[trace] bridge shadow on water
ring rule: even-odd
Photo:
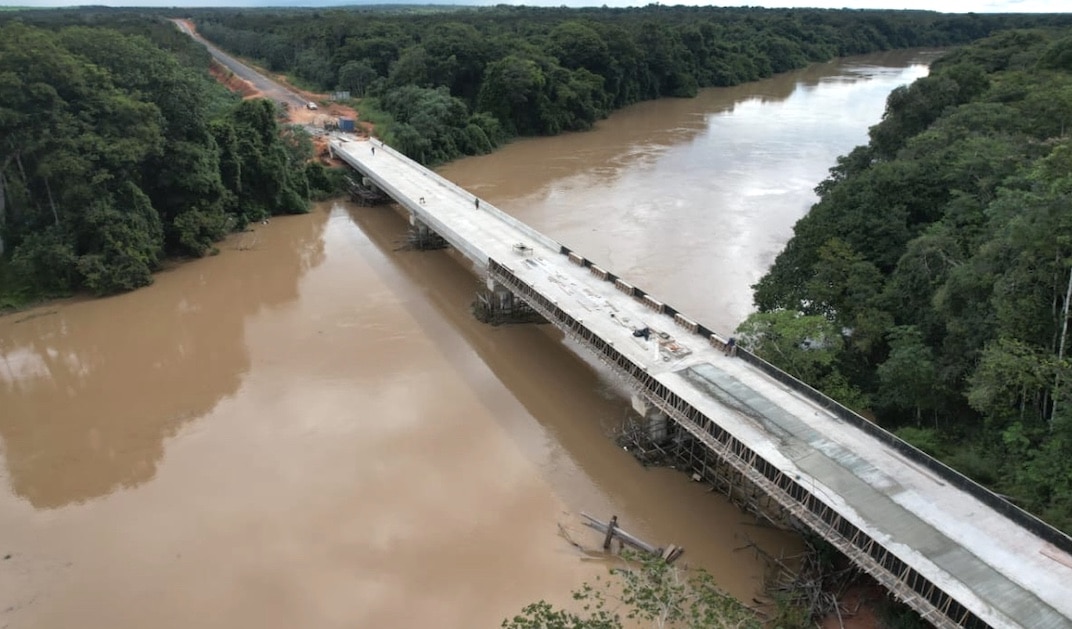
[[[580,424],[589,424],[599,429],[619,422],[630,405],[609,379],[609,372],[601,373],[564,347],[562,334],[551,325],[520,325],[492,326],[476,321],[471,312],[471,306],[482,283],[468,261],[451,250],[423,251],[398,250],[408,226],[393,206],[373,208],[349,207],[349,213],[355,223],[391,264],[388,273],[401,273],[409,290],[428,301],[409,299],[409,305],[415,318],[442,346],[445,355],[456,357],[458,350],[439,330],[444,321],[457,333],[533,416],[570,450],[592,433],[574,434]],[[477,374],[461,371],[477,391],[486,387]],[[566,417],[559,411],[566,406],[576,410]],[[392,285],[399,289],[399,281],[392,279]]]
[[[581,348],[576,354],[560,332],[551,325],[510,325],[494,327],[476,321],[469,308],[482,284],[469,262],[451,250],[423,251],[398,250],[408,226],[394,206],[366,207],[348,206],[350,217],[388,262],[374,265],[395,289],[404,294],[413,316],[458,368],[459,373],[493,411],[504,431],[539,469],[573,512],[583,511],[609,518],[608,510],[620,509],[634,521],[623,520],[623,525],[643,535],[655,535],[654,544],[678,543],[688,549],[687,560],[716,571],[718,566],[734,566],[718,577],[719,583],[740,597],[756,596],[762,574],[762,563],[754,556],[743,557],[738,549],[752,542],[775,556],[796,554],[802,545],[796,535],[762,526],[719,494],[712,494],[680,472],[664,468],[645,469],[613,441],[608,433],[622,422],[630,408],[628,392],[610,371]],[[498,382],[489,381],[485,368],[463,359],[470,347]],[[571,461],[564,461],[554,444],[560,445]],[[513,399],[504,400],[499,384],[505,387]],[[458,347],[458,336],[467,347]]]

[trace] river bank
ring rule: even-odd
[[[617,516],[627,530],[659,544],[682,544],[688,564],[707,567],[720,585],[744,601],[761,595],[763,563],[746,549],[754,542],[776,557],[795,554],[800,540],[764,527],[673,469],[644,469],[606,436],[630,406],[615,379],[546,326],[488,328],[468,315],[478,279],[449,252],[398,251],[408,225],[391,207],[364,208],[334,202],[315,205],[310,215],[282,217],[223,241],[219,255],[185,262],[158,274],[153,285],[119,296],[46,305],[47,314],[22,321],[0,316],[0,438],[3,442],[0,522],[13,558],[0,566],[1,619],[13,627],[110,626],[340,626],[493,626],[536,599],[567,604],[570,589],[605,573],[605,561],[568,543],[562,530],[591,550],[600,546],[577,522],[577,512]],[[748,283],[726,271],[772,254],[783,213],[805,212],[814,182],[879,116],[890,86],[925,71],[909,59],[886,67],[874,59],[831,64],[746,87],[715,91],[693,101],[658,101],[619,112],[591,133],[517,142],[490,157],[464,159],[441,168],[443,174],[543,231],[612,267],[706,322],[729,328]]]
[[[220,626],[291,626],[299,617],[327,625],[411,626],[417,622],[460,627],[491,625],[535,599],[568,602],[569,587],[603,574],[605,563],[566,542],[559,527],[591,548],[599,547],[576,521],[579,510],[618,514],[629,529],[648,538],[687,546],[690,561],[711,567],[734,565],[721,581],[742,598],[757,592],[761,569],[720,539],[741,534],[768,544],[780,534],[750,527],[733,506],[708,499],[703,489],[669,470],[646,472],[606,438],[602,427],[625,411],[610,382],[537,328],[489,330],[467,314],[474,279],[445,252],[403,255],[392,250],[406,224],[388,208],[370,211],[333,204],[259,228],[255,248],[231,238],[217,255],[169,270],[143,290],[104,300],[87,300],[23,322],[0,320],[0,338],[6,339],[0,381],[4,470],[11,493],[0,494],[0,518],[13,559],[5,568],[5,603],[12,626],[66,626],[73,617],[111,626],[181,625],[211,608]],[[720,523],[715,537],[703,522]],[[524,371],[514,358],[527,356]]]

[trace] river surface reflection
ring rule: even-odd
[[[325,202],[307,216],[281,218],[222,242],[220,255],[173,266],[142,291],[107,299],[60,302],[0,319],[0,627],[341,627],[490,627],[535,599],[567,602],[569,589],[606,571],[597,536],[579,525],[578,512],[618,516],[627,529],[656,543],[684,545],[688,563],[707,567],[731,593],[749,600],[759,592],[763,566],[746,547],[752,541],[775,555],[796,552],[796,537],[761,527],[704,487],[669,469],[644,470],[605,435],[629,407],[617,382],[543,326],[488,328],[467,313],[478,280],[452,253],[398,251],[407,224],[394,210]],[[696,99],[645,103],[616,114],[590,133],[517,142],[492,156],[462,160],[442,169],[446,175],[715,328],[730,329],[749,311],[749,285],[762,273],[812,199],[812,190],[838,155],[864,139],[892,88],[926,72],[925,56],[902,53],[829,63],[738,88],[705,91]]]
[[[817,199],[813,191],[839,157],[867,140],[867,127],[880,121],[889,92],[926,74],[934,53],[900,51],[817,64],[802,71],[736,87],[703,90],[698,98],[654,101],[633,106],[598,124],[595,132],[519,141],[494,154],[455,162],[441,169],[441,173],[662,300],[719,332],[730,332],[752,311],[751,286],[761,277],[791,235],[793,226]]]

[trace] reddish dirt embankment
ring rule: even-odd
[[[359,119],[359,114],[353,108],[328,101],[326,95],[303,90],[290,83],[285,76],[271,74],[246,62],[242,62],[251,72],[258,75],[268,84],[272,84],[281,92],[297,96],[302,103],[316,103],[318,108],[314,110],[296,106],[291,102],[288,112],[288,122],[295,124],[310,125],[321,128],[332,128],[339,118]],[[215,79],[233,92],[240,94],[244,98],[275,98],[270,95],[271,89],[267,93],[249,81],[239,76],[217,61],[213,61],[210,67],[210,72]],[[180,27],[195,37],[198,37],[195,25],[190,20],[176,20]],[[359,122],[359,134],[371,135],[373,131],[372,125]]]
[[[239,94],[244,98],[255,98],[261,96],[261,92],[254,87],[251,83],[237,76],[215,61],[211,61],[209,71],[216,81],[222,84],[231,91]]]

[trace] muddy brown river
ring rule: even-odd
[[[62,301],[0,318],[0,628],[280,627],[494,627],[532,600],[568,603],[570,589],[607,571],[598,534],[580,525],[580,511],[604,518],[616,513],[625,529],[662,546],[672,542],[688,549],[682,561],[710,570],[722,586],[745,601],[759,595],[763,568],[749,544],[786,556],[800,548],[796,537],[760,526],[717,495],[672,469],[644,469],[605,436],[629,408],[619,383],[545,326],[486,327],[467,313],[478,279],[450,253],[397,251],[406,223],[391,207],[363,208],[339,202],[320,204],[307,216],[281,218],[222,242],[219,255],[173,266],[146,289],[109,299]],[[750,309],[750,290],[814,199],[811,191],[839,155],[865,139],[891,89],[926,73],[927,54],[898,53],[838,61],[741,87],[704,91],[697,99],[648,102],[617,113],[591,132],[514,143],[491,156],[461,160],[442,169],[443,174],[719,331],[730,331]]]

